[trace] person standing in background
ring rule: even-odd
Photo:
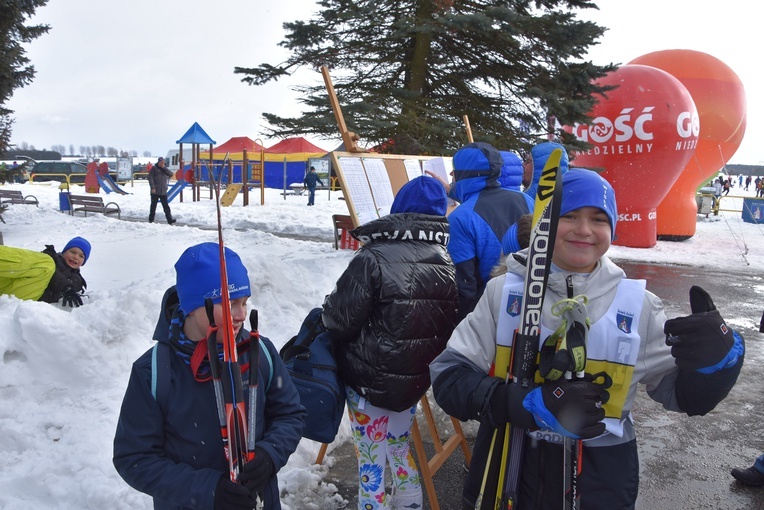
[[[315,191],[318,182],[323,186],[325,185],[321,179],[318,176],[313,166],[311,166],[308,173],[304,179],[304,183],[307,187],[309,192],[308,202],[307,206],[314,206]]]
[[[148,179],[150,186],[151,200],[149,216],[149,223],[153,223],[155,217],[157,202],[161,202],[164,213],[168,224],[171,225],[176,222],[171,213],[167,198],[168,184],[169,179],[173,174],[171,170],[167,168],[164,157],[159,157],[156,165],[153,166],[149,172]]]

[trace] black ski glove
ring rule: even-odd
[[[685,370],[699,370],[711,367],[720,363],[726,358],[735,344],[735,339],[732,329],[727,326],[708,293],[698,286],[692,286],[689,292],[692,315],[667,320],[664,325],[664,332],[666,336],[666,344],[671,346],[671,353],[675,360],[678,367]]]
[[[64,289],[62,297],[62,304],[73,308],[81,306],[83,303],[80,295],[70,285]]]
[[[606,415],[601,403],[608,401],[609,396],[603,386],[587,380],[578,380],[570,381],[562,378],[556,381],[549,381],[530,392],[523,402],[524,407],[533,415],[539,427],[550,430],[571,438],[580,439],[589,439],[603,434],[605,430],[605,424],[601,422]]]
[[[252,461],[245,463],[239,475],[239,482],[248,488],[252,492],[260,491],[268,480],[275,474],[274,464],[269,454],[263,448],[255,447],[255,457]]]
[[[250,495],[250,491],[247,487],[231,481],[226,473],[219,480],[215,489],[214,504],[214,510],[251,510],[255,508],[257,504],[256,499]]]
[[[508,423],[523,429],[536,429],[536,423],[533,417],[523,406],[523,400],[530,390],[522,388],[520,384],[511,383],[507,384],[501,382],[495,388],[489,399],[489,408],[481,412],[481,417],[485,420],[494,428],[498,428]]]

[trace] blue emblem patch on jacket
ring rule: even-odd
[[[508,297],[507,308],[507,312],[510,316],[515,317],[519,315],[522,307],[522,295],[518,295],[510,294]]]
[[[626,333],[631,333],[632,330],[633,314],[619,310],[618,309],[616,320],[618,329]]]

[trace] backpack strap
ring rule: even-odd
[[[265,392],[267,392],[270,387],[273,378],[274,370],[273,362],[271,354],[268,348],[261,341],[260,345],[261,347],[261,351],[265,354],[265,358],[267,359],[269,367],[269,374],[268,379],[266,385]]]
[[[169,399],[170,375],[171,375],[170,366],[170,361],[171,349],[169,345],[163,342],[157,342],[152,349],[152,368],[151,389],[152,395],[159,404],[161,409],[165,412]]]

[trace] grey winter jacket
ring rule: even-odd
[[[168,182],[173,173],[165,164],[164,168],[159,167],[159,165],[154,165],[149,172],[148,179],[152,193],[158,195],[167,195],[168,189]]]

